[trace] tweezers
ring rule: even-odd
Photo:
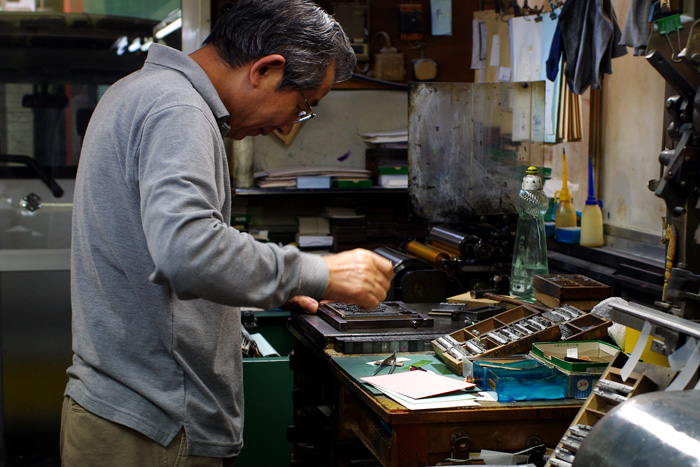
[[[396,352],[394,351],[391,355],[382,361],[378,367],[374,372],[373,375],[377,375],[382,369],[383,368],[390,365],[391,367],[388,373],[388,374],[392,374],[394,371],[396,364]]]

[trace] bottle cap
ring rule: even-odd
[[[530,191],[534,190],[538,190],[542,189],[542,182],[538,175],[538,169],[534,166],[530,166],[526,171],[526,175],[523,179],[522,185],[522,189]]]

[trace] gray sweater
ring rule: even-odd
[[[223,136],[229,132],[227,111],[206,74],[190,57],[164,46],[152,45],[143,68],[113,85],[101,98],[88,127],[80,159],[74,199],[72,250],[72,325],[74,357],[66,393],[91,412],[134,429],[165,446],[184,428],[190,455],[220,457],[237,456],[242,446],[243,404],[240,315],[236,305],[275,308],[296,294],[320,297],[327,287],[328,271],[321,257],[258,242],[230,226],[231,190]]]

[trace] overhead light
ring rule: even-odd
[[[182,15],[180,9],[176,9],[171,12],[165,19],[157,24],[153,29],[154,35],[156,39],[161,39],[182,27]]]
[[[141,46],[141,51],[143,52],[147,52],[150,47],[153,43],[154,42],[152,37],[146,37],[148,38],[144,38],[144,40]]]
[[[137,37],[128,45],[127,50],[132,53],[137,51],[141,49],[141,41],[139,37]]]
[[[125,36],[120,36],[115,42],[112,47],[112,49],[116,50],[116,54],[120,56],[125,52],[127,47],[129,44],[128,38]]]

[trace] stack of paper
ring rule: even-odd
[[[418,370],[361,378],[362,381],[372,384],[389,397],[411,410],[436,409],[443,408],[473,406],[480,405],[476,400],[476,395],[462,391],[476,386],[472,383],[468,383],[455,378],[439,375],[430,371]]]
[[[365,133],[361,135],[367,143],[377,144],[398,143],[407,143],[408,139],[408,129],[400,129],[400,130],[377,132],[369,133]]]
[[[336,179],[369,179],[370,173],[368,170],[343,167],[315,166],[296,166],[294,167],[283,167],[271,169],[255,173],[255,182],[257,187],[295,187],[297,183],[297,177],[303,177],[324,176]]]
[[[333,246],[333,238],[330,234],[329,219],[322,217],[307,217],[301,216],[297,218],[298,222],[298,233],[296,237],[297,243],[301,249],[306,249],[329,248]]]

